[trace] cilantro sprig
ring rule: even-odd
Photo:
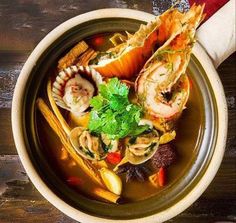
[[[126,136],[133,136],[138,135],[148,129],[148,125],[140,126],[138,124],[142,115],[142,109],[140,106],[130,103],[128,97],[129,92],[129,88],[124,84],[119,81],[118,78],[112,78],[105,84],[101,84],[99,87],[99,94],[91,99],[90,103],[92,107],[90,115],[89,125],[88,127],[90,131],[98,134],[103,133],[107,135],[111,139],[116,139],[123,138]]]

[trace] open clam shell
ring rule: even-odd
[[[104,136],[98,137],[100,136],[93,136],[86,128],[80,127],[76,127],[70,132],[69,137],[71,143],[77,153],[83,157],[90,160],[96,160],[96,161],[104,159],[107,155],[107,153],[111,152],[115,152],[118,148],[118,140],[110,140],[106,137]]]
[[[128,162],[129,162],[132,164],[137,165],[145,162],[151,158],[155,153],[157,150],[159,146],[159,135],[157,131],[153,129],[154,130],[149,130],[152,132],[142,134],[135,139],[135,142],[129,143],[126,146],[125,156]]]
[[[76,152],[83,157],[90,160],[99,160],[102,158],[102,154],[99,154],[99,148],[100,144],[97,138],[95,140],[86,129],[82,127],[75,127],[71,132],[69,136],[70,141]],[[96,152],[95,149],[95,145],[96,147]]]
[[[52,95],[57,105],[62,108],[72,112],[79,115],[83,114],[89,106],[89,100],[93,97],[97,90],[99,85],[103,82],[103,78],[97,71],[92,68],[88,66],[84,67],[85,66],[70,66],[63,70],[58,73],[55,80],[52,85]]]

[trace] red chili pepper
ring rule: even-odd
[[[159,184],[161,187],[165,185],[166,181],[166,172],[164,168],[162,166],[159,170],[158,175],[158,180]]]
[[[193,87],[193,80],[189,77],[188,76],[189,83],[190,87],[189,85],[190,91]]]
[[[67,180],[68,184],[72,186],[77,186],[82,185],[83,182],[81,178],[74,176],[69,176]]]
[[[122,158],[120,153],[116,152],[111,152],[110,154],[109,152],[106,158],[107,161],[112,164],[116,165],[116,164],[120,163],[120,162]]]
[[[97,46],[99,46],[103,44],[105,40],[104,41],[104,37],[100,36],[96,36],[94,40],[94,44]]]

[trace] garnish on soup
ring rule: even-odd
[[[65,175],[66,182],[75,189],[99,200],[116,203],[122,198],[129,202],[135,200],[144,199],[143,194],[147,193],[151,196],[157,193],[169,183],[168,176],[169,170],[178,161],[175,146],[175,138],[179,132],[175,125],[186,106],[190,93],[190,83],[186,72],[195,38],[196,29],[203,17],[203,6],[194,6],[187,12],[181,13],[177,9],[171,8],[146,25],[141,25],[139,30],[133,34],[116,33],[110,37],[110,44],[100,35],[99,45],[97,37],[86,39],[80,42],[59,60],[56,73],[49,78],[47,89],[47,94],[52,112],[42,98],[38,98],[37,105],[40,111],[59,138],[63,148],[57,151],[60,155],[59,164],[69,171],[62,171]],[[104,48],[104,52],[98,51],[96,44]],[[95,44],[89,43],[94,39]],[[111,43],[115,45],[110,48]]]
[[[129,98],[128,100],[129,89],[126,85],[118,80],[118,78],[112,78],[105,84],[101,84],[99,87],[99,92],[97,96],[93,97],[90,101],[92,108],[90,115],[89,125],[88,127],[90,131],[99,134],[103,133],[107,135],[111,139],[118,139],[123,138],[127,136],[135,136],[140,134],[150,127],[147,125],[139,125],[140,120],[142,116],[142,109],[140,106],[130,103]]]

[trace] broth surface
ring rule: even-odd
[[[186,108],[183,112],[181,117],[178,121],[176,130],[177,136],[173,143],[175,145],[178,156],[176,162],[167,169],[167,186],[171,186],[182,176],[191,162],[194,153],[197,153],[196,148],[197,143],[201,130],[201,125],[203,117],[203,109],[201,106],[201,97],[200,92],[189,70],[188,73],[191,83],[190,96]],[[81,178],[81,188],[72,186],[75,190],[88,196],[90,189],[96,185],[85,175],[71,159],[63,160],[61,158],[61,152],[62,146],[59,139],[49,127],[41,115],[37,114],[37,128],[43,151],[49,163],[62,180],[66,181],[71,176]],[[159,188],[153,187],[149,181],[141,183],[132,181],[127,183],[126,184],[124,176],[122,176],[123,188],[122,196],[129,202],[133,202],[147,198],[157,194],[166,187]],[[84,40],[95,50],[104,51],[113,46],[108,40],[114,33],[107,33],[105,34],[100,34],[90,37]]]

